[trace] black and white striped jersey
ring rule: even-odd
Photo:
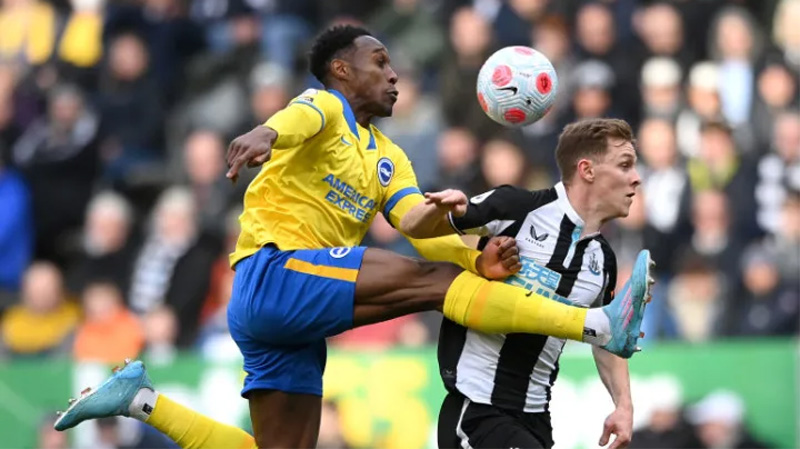
[[[482,245],[492,236],[511,236],[516,238],[523,267],[519,273],[505,281],[511,284],[543,293],[548,291],[543,286],[555,291],[555,299],[584,307],[605,305],[611,301],[616,281],[616,257],[606,240],[598,232],[581,237],[584,223],[568,200],[563,183],[550,189],[531,191],[510,186],[503,186],[472,198],[465,215],[461,217],[450,217],[451,225],[459,232],[483,236]],[[540,335],[522,334],[490,335],[471,330],[445,319],[441,329],[438,353],[441,376],[448,391],[457,390],[474,402],[493,405],[500,408],[528,412],[547,412],[551,389],[558,372],[558,360],[566,340]]]

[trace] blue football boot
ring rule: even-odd
[[[655,265],[650,256],[649,250],[642,250],[638,255],[630,278],[612,302],[603,308],[610,322],[612,338],[603,348],[614,354],[624,358],[629,358],[641,349],[637,346],[638,339],[642,336],[640,330],[646,304],[652,299],[651,287],[654,282],[651,272]]]
[[[153,389],[145,368],[143,362],[126,360],[125,366],[120,369],[115,369],[111,377],[95,389],[88,388],[82,391],[79,399],[70,399],[68,409],[64,412],[58,412],[59,416],[54,425],[55,430],[62,431],[72,428],[85,420],[116,416],[129,416],[129,407],[137,392],[142,388]]]

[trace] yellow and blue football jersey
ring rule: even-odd
[[[235,252],[231,256],[231,265],[253,253],[270,242],[282,250],[308,249],[359,245],[377,212],[388,215],[400,201],[409,195],[417,195],[417,202],[422,200],[413,169],[405,153],[372,125],[367,129],[358,124],[347,100],[340,92],[310,89],[291,101],[287,107],[270,118],[265,125],[278,131],[271,159],[250,184],[244,197],[244,211],[240,218],[241,232]]]
[[[371,125],[367,128],[358,125],[349,103],[339,92],[308,90],[264,124],[278,132],[271,159],[248,187],[245,195],[240,237],[229,261],[237,268],[228,309],[228,320],[232,337],[242,351],[246,376],[243,396],[253,389],[273,389],[293,393],[322,395],[322,374],[325,364],[325,338],[353,327],[356,282],[366,249],[359,245],[376,214],[384,213],[392,224],[397,225],[408,211],[423,200],[410,162],[403,151]],[[474,270],[478,252],[469,248],[455,235],[410,241],[424,258],[454,262],[467,270]]]

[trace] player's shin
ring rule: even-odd
[[[146,388],[141,388],[129,406],[130,416],[151,425],[166,435],[183,449],[215,449],[222,448],[245,449],[256,449],[255,439],[249,434],[241,429],[218,422],[177,403],[162,394]]]
[[[541,334],[600,345],[605,344],[609,340],[608,321],[599,309],[600,315],[583,308],[571,306],[549,299],[534,292],[500,282],[490,281],[469,272],[463,272],[451,284],[446,294],[443,310],[445,316],[459,324],[486,333],[530,333]]]

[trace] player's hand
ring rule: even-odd
[[[465,193],[459,190],[453,189],[448,189],[440,192],[425,193],[425,204],[435,204],[439,210],[445,212],[449,212],[456,217],[461,217],[467,212],[468,199]]]
[[[505,278],[519,271],[522,268],[519,257],[519,252],[514,238],[505,236],[491,238],[476,261],[476,268],[480,275],[488,279],[496,280]]]
[[[603,433],[599,441],[599,446],[604,446],[609,443],[611,435],[615,435],[615,439],[607,449],[623,449],[627,447],[631,441],[633,421],[632,410],[629,408],[619,407],[606,418],[604,424]]]
[[[257,126],[256,128],[234,139],[229,146],[227,156],[227,164],[229,169],[225,176],[233,182],[237,182],[239,169],[246,164],[250,167],[255,167],[263,164],[269,160],[271,156],[272,145],[277,137],[277,133],[273,130],[265,126]]]

